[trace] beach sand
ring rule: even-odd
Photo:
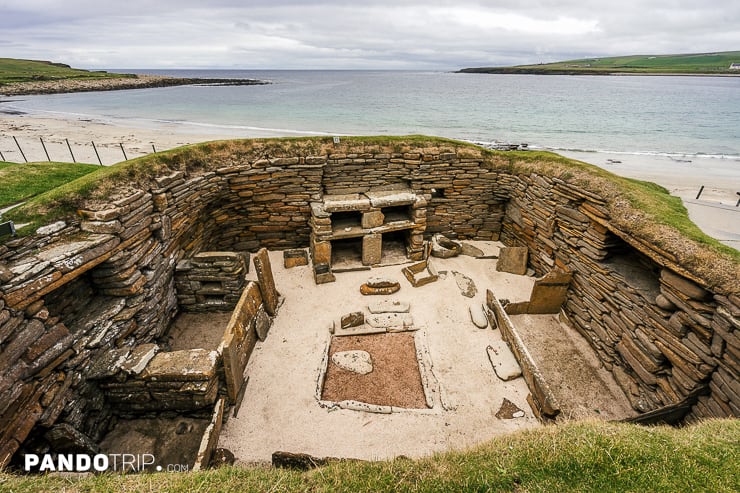
[[[561,155],[574,159],[596,165],[621,176],[657,183],[665,188],[672,194],[682,199],[691,219],[707,234],[736,249],[740,249],[740,207],[735,207],[740,197],[740,160],[709,157],[681,157],[677,158],[666,156],[565,151],[560,151]]]
[[[77,162],[111,165],[124,160],[124,156],[129,159],[164,150],[189,144],[222,139],[276,137],[300,135],[254,129],[245,130],[159,122],[155,124],[146,121],[130,120],[113,122],[82,117],[50,114],[39,115],[4,113],[0,103],[0,160],[24,163],[24,157],[18,149],[17,141],[28,161],[47,161],[47,152],[52,161],[72,161],[72,153]],[[566,151],[558,151],[564,156],[593,164],[622,176],[654,182],[668,189],[670,193],[683,199],[691,218],[705,233],[735,248],[740,248],[740,208],[735,207],[740,189],[740,160],[705,157],[674,158],[667,156]],[[695,197],[703,184],[704,189],[699,200]]]

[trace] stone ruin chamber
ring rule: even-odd
[[[740,337],[740,300],[736,282],[711,286],[702,275],[682,267],[677,254],[616,226],[609,202],[596,190],[547,174],[546,168],[518,173],[507,158],[471,146],[431,140],[403,145],[308,139],[305,148],[277,141],[244,141],[209,144],[192,164],[185,149],[159,175],[122,186],[119,197],[82,205],[78,215],[43,226],[30,236],[7,240],[0,247],[0,467],[17,462],[22,452],[98,452],[104,436],[117,420],[159,416],[203,418],[217,437],[225,406],[238,405],[244,369],[258,337],[263,337],[280,305],[265,250],[309,249],[315,282],[331,282],[337,250],[345,250],[364,266],[380,263],[384,250],[400,247],[410,260],[421,260],[425,241],[438,232],[457,239],[494,240],[528,249],[530,266],[539,277],[556,270],[572,275],[561,313],[595,350],[604,367],[612,373],[635,410],[645,416],[678,416],[679,421],[740,415]],[[218,347],[171,351],[166,341],[167,329],[178,312],[209,311],[234,312]],[[252,257],[259,281],[244,281]],[[213,443],[204,443],[199,460],[206,466]],[[202,442],[215,441],[206,433]]]

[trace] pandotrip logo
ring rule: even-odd
[[[34,473],[61,472],[73,472],[77,473],[90,472],[110,472],[127,473],[150,472],[185,472],[189,470],[189,464],[177,464],[157,465],[156,459],[153,454],[97,454],[93,455],[85,454],[43,454],[39,455],[30,453],[24,455],[24,471]]]

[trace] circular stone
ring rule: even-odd
[[[350,351],[343,351],[332,354],[332,362],[341,368],[348,371],[363,375],[373,371],[373,366],[371,357],[368,352],[360,350],[354,350]]]

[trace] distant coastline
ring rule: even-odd
[[[76,92],[124,90],[129,89],[154,88],[188,85],[208,85],[212,86],[241,85],[257,85],[268,84],[270,82],[253,79],[196,78],[184,78],[148,75],[137,75],[133,77],[114,77],[95,79],[79,79],[69,78],[65,79],[16,82],[0,85],[0,95],[7,96],[71,93]]]
[[[513,74],[554,75],[603,75],[688,76],[735,77],[740,76],[740,51],[728,51],[726,52],[662,55],[632,55],[613,57],[596,57],[545,63],[498,67],[474,67],[461,69],[456,73]]]
[[[479,68],[465,68],[457,71],[454,73],[489,74],[511,74],[544,75],[580,75],[603,76],[672,76],[679,77],[683,76],[690,77],[740,77],[740,72],[736,73],[692,72],[650,72],[628,71],[604,70],[589,70],[545,69],[510,67],[481,67]]]

